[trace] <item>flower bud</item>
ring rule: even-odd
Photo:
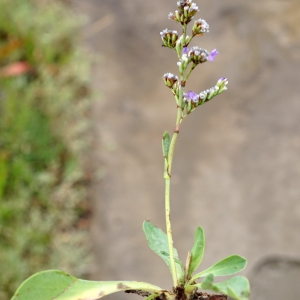
[[[192,0],[181,0],[177,2],[178,9],[179,8],[182,12],[184,9],[184,7],[188,6],[189,8],[192,4]]]
[[[176,20],[176,16],[174,14],[170,12],[168,15],[168,19]]]
[[[163,46],[165,46],[171,48],[175,48],[176,44],[177,39],[178,41],[179,36],[176,30],[170,30],[166,29],[161,32],[160,33],[163,44]]]
[[[192,3],[189,9],[189,16],[191,20],[199,10],[197,5],[194,3]]]
[[[179,40],[178,38],[176,44],[175,49],[178,54],[179,53],[181,48],[182,48],[181,41],[181,40],[183,36],[181,36],[180,38],[179,36]]]
[[[202,91],[201,93],[200,91],[199,98],[200,100],[199,101],[200,103],[198,104],[202,104],[206,101],[207,97],[207,92],[206,91]]]
[[[208,23],[204,20],[202,19],[198,19],[200,20],[195,21],[192,29],[192,34],[195,35],[202,35],[207,32],[209,32],[209,27]]]
[[[184,44],[187,45],[189,44],[192,39],[193,38],[188,35],[186,35],[185,42]]]
[[[179,97],[179,82],[178,81],[174,83],[172,87],[173,96],[174,95],[178,97]]]
[[[182,54],[181,59],[183,69],[186,69],[188,65],[190,62],[190,60],[188,56],[186,55],[188,54]]]
[[[188,18],[189,8],[189,6],[184,6],[183,10],[183,14],[186,19]]]
[[[183,67],[181,62],[177,62],[177,64],[179,68],[180,73],[184,72],[183,71]]]
[[[228,83],[228,82],[227,78],[221,78],[217,81],[216,86],[220,88],[221,88],[227,85]]]
[[[219,89],[218,87],[213,87],[208,90],[207,100],[211,100],[217,93]]]
[[[181,19],[182,13],[176,10],[175,13],[175,17],[177,22],[181,22]]]
[[[186,109],[187,113],[190,113],[192,108],[192,102],[190,101],[188,101],[186,105]]]
[[[219,94],[226,90],[227,90],[227,86],[228,82],[227,78],[220,78],[217,82],[215,87],[218,87],[218,91],[217,94]]]
[[[219,89],[217,94],[219,94],[228,89],[225,85],[224,87]]]
[[[166,86],[170,88],[172,88],[174,84],[178,81],[178,77],[174,75],[171,73],[167,73],[163,75],[163,78]]]

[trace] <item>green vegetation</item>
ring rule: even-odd
[[[86,200],[86,178],[83,166],[82,155],[88,144],[86,133],[88,126],[87,118],[91,101],[88,86],[90,66],[84,52],[80,50],[78,38],[82,21],[62,4],[55,1],[27,0],[0,0],[0,7],[0,229],[0,300],[8,300],[22,281],[35,272],[51,268],[59,268],[82,277],[85,267],[90,258],[88,248],[88,222],[86,218],[89,212]]]

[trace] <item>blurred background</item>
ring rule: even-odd
[[[13,5],[7,0],[0,0],[0,62],[1,66],[0,115],[0,191],[1,195],[0,220],[0,269],[9,268],[10,274],[0,274],[0,299],[9,299],[13,290],[29,275],[39,270],[51,268],[63,269],[77,276],[99,280],[144,280],[168,289],[172,284],[168,268],[149,249],[142,231],[142,222],[148,218],[157,226],[164,228],[164,199],[163,160],[161,152],[161,139],[164,131],[172,132],[175,124],[175,105],[171,92],[164,86],[161,76],[167,72],[177,73],[175,51],[161,47],[159,32],[166,28],[180,30],[179,24],[167,19],[168,13],[176,10],[176,1],[115,0],[25,1]],[[198,66],[191,76],[186,88],[199,92],[214,85],[221,76],[229,79],[229,90],[197,110],[182,123],[173,169],[171,214],[175,246],[182,261],[192,246],[194,231],[199,224],[205,229],[207,243],[203,269],[226,256],[237,253],[250,261],[243,275],[249,276],[252,286],[252,299],[297,299],[300,274],[300,155],[300,104],[299,100],[300,30],[297,22],[300,17],[300,4],[298,0],[273,1],[204,0],[196,2],[201,10],[196,17],[205,19],[210,24],[210,33],[194,40],[193,44],[210,50],[217,48],[220,54],[214,62]],[[119,293],[108,297],[116,299],[138,297]]]
[[[24,0],[16,1],[0,0],[0,227],[0,300],[10,299],[16,289],[24,279],[36,272],[47,269],[65,269],[81,276],[88,276],[89,272],[87,266],[92,261],[91,244],[89,233],[89,224],[90,208],[88,202],[88,186],[89,178],[86,152],[90,143],[90,130],[91,90],[90,86],[91,66],[87,53],[82,50],[79,34],[84,22],[83,18],[71,12],[71,7],[59,1],[46,1]]]

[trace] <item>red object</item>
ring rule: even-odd
[[[0,70],[0,76],[3,77],[13,77],[21,75],[28,72],[30,70],[30,66],[27,62],[23,62],[19,61],[21,62],[16,62],[4,67],[1,69]]]

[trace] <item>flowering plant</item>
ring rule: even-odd
[[[220,78],[214,86],[199,93],[192,91],[185,92],[185,85],[191,73],[197,65],[214,60],[219,52],[215,49],[210,52],[197,46],[189,48],[189,44],[194,37],[201,36],[209,31],[209,26],[205,20],[201,19],[194,21],[191,35],[187,36],[187,26],[198,11],[197,5],[190,0],[181,0],[177,2],[178,10],[169,14],[169,19],[181,23],[183,32],[180,36],[177,31],[165,29],[160,33],[163,46],[174,49],[178,57],[179,77],[169,73],[162,75],[165,85],[170,88],[175,98],[177,110],[176,125],[172,138],[167,131],[163,134],[162,145],[164,160],[165,200],[166,233],[156,227],[149,221],[144,221],[143,228],[148,244],[152,251],[161,257],[169,267],[173,281],[173,290],[166,290],[148,283],[135,281],[115,281],[103,282],[80,280],[61,271],[51,270],[38,273],[32,276],[23,283],[16,292],[11,300],[74,300],[78,299],[93,300],[115,292],[122,291],[133,293],[146,297],[146,300],[204,300],[224,300],[228,296],[238,300],[249,300],[249,282],[244,276],[236,276],[221,282],[214,283],[214,277],[231,275],[243,270],[247,263],[245,258],[237,255],[230,256],[216,263],[207,269],[195,274],[196,269],[200,266],[204,253],[205,243],[205,236],[202,226],[196,229],[193,246],[187,256],[185,264],[179,260],[177,251],[173,246],[170,216],[170,187],[174,150],[182,121],[199,106],[207,102],[227,89],[228,82],[226,78]],[[207,290],[212,291],[219,294],[207,294]]]

